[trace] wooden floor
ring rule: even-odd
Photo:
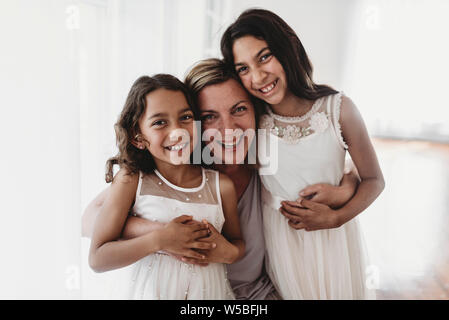
[[[369,275],[374,278],[373,284],[377,291],[377,299],[449,299],[449,145],[424,142],[375,139],[375,146],[386,182],[385,190],[372,206],[360,216],[370,257],[371,270]]]

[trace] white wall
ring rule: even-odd
[[[69,298],[78,296],[79,260],[79,215],[80,209],[79,140],[78,69],[71,53],[69,33],[65,26],[65,10],[68,2],[46,0],[38,1],[0,1],[0,71],[0,98],[1,114],[0,136],[2,149],[0,167],[2,168],[0,209],[2,220],[0,236],[1,257],[0,276],[0,298]]]

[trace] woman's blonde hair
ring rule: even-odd
[[[231,70],[227,69],[226,66],[222,60],[214,58],[210,58],[208,59],[202,60],[195,64],[190,70],[187,74],[185,78],[185,83],[189,89],[196,103],[199,92],[207,86],[215,84],[223,83],[230,79],[233,79],[239,81]]]
[[[223,83],[231,79],[235,80],[247,94],[253,105],[254,109],[256,128],[258,128],[258,124],[260,112],[263,108],[259,105],[262,103],[257,100],[250,94],[247,91],[242,85],[239,79],[232,69],[231,71],[222,59],[210,58],[209,59],[205,59],[198,62],[193,66],[187,74],[184,82],[189,90],[194,103],[194,111],[198,114],[200,114],[198,100],[198,96],[201,90],[211,85]],[[258,168],[258,165],[252,166],[250,167]]]

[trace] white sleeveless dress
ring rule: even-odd
[[[267,270],[278,291],[284,299],[374,299],[374,292],[367,289],[365,284],[366,260],[362,236],[357,218],[351,220],[339,228],[314,231],[296,230],[290,227],[287,220],[279,211],[281,201],[286,200],[294,201],[299,197],[298,192],[310,184],[323,183],[338,185],[344,174],[345,155],[347,147],[342,138],[339,122],[341,99],[341,93],[317,99],[308,113],[301,117],[283,117],[275,114],[267,107],[268,114],[261,117],[260,127],[267,130],[266,143],[278,142],[278,168],[274,175],[261,175],[262,187],[263,218],[267,255]]]
[[[132,267],[129,291],[127,295],[127,299],[174,299],[178,300],[185,299],[212,299],[216,300],[227,299],[235,299],[228,280],[225,264],[211,263],[206,267],[202,267],[184,263],[162,252],[147,256],[135,263]],[[133,214],[146,219],[167,223],[181,215],[192,215],[194,220],[201,221],[205,219],[210,223],[220,232],[224,223],[225,219],[222,211],[218,172],[202,168],[202,182],[200,186],[195,188],[181,188],[169,182],[156,170],[154,174],[140,175],[136,198],[133,208]]]

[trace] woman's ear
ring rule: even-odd
[[[144,140],[141,134],[137,134],[132,140],[131,142],[135,147],[139,149],[144,150],[146,146],[145,143],[145,138]]]

